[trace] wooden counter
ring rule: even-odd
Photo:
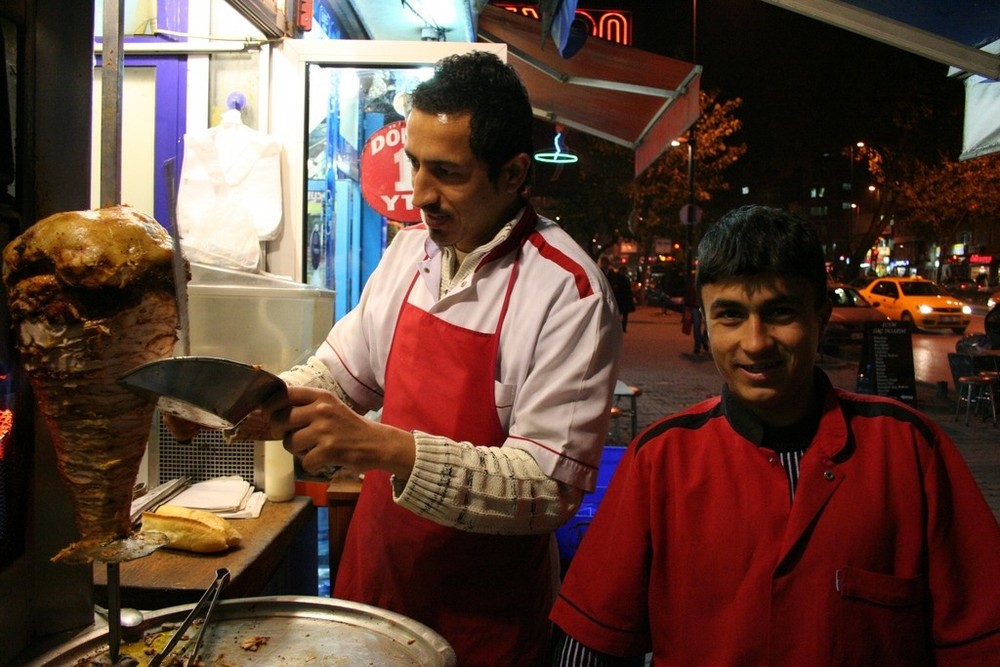
[[[331,586],[335,579],[348,529],[361,490],[361,481],[345,472],[341,471],[332,477],[327,487],[326,496],[326,502],[328,510],[329,534],[329,566]]]
[[[146,610],[197,602],[208,586],[212,584],[217,569],[224,566],[231,571],[231,580],[222,593],[222,598],[237,598],[264,595],[317,595],[317,535],[315,522],[316,510],[310,498],[296,497],[285,503],[266,502],[258,519],[235,519],[231,521],[242,537],[241,546],[216,554],[199,554],[162,548],[148,556],[120,564],[121,605]],[[94,564],[95,600],[100,604],[107,605],[107,569],[105,564]]]

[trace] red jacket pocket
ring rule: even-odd
[[[906,578],[873,572],[850,566],[836,570],[836,587],[841,597],[858,599],[889,607],[906,607],[920,604],[924,595],[925,585],[923,576]]]

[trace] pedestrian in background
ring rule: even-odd
[[[702,350],[709,352],[707,329],[699,293],[695,287],[694,280],[689,280],[689,285],[684,302],[684,312],[682,316],[682,328],[684,333],[692,335],[693,341],[693,355],[699,355]]]
[[[997,665],[1000,648],[1000,528],[960,453],[946,434],[921,412],[896,400],[838,390],[816,365],[819,344],[833,309],[827,297],[823,250],[813,226],[777,209],[753,206],[733,210],[708,230],[700,244],[697,286],[705,306],[711,354],[724,380],[723,393],[651,425],[630,444],[568,570],[551,616],[558,628],[553,665],[621,665],[631,655],[638,664],[651,651],[653,665]]]
[[[631,282],[628,276],[620,269],[611,267],[609,258],[602,255],[599,259],[600,267],[611,287],[621,317],[622,331],[626,332],[629,313],[636,311]]]

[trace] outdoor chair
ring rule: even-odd
[[[988,403],[994,425],[998,424],[995,400],[996,389],[1000,384],[1000,373],[992,377],[980,374],[977,364],[985,371],[986,360],[991,358],[991,355],[972,355],[955,352],[948,354],[949,365],[956,391],[956,405],[955,420],[957,420],[964,403],[966,415],[965,422],[968,426],[973,409],[978,413],[982,410],[984,404]],[[992,360],[993,371],[996,372],[995,360]]]
[[[621,417],[629,417],[630,423],[630,439],[634,439],[638,431],[638,421],[637,400],[643,391],[638,387],[629,385],[618,379],[614,391],[614,404],[612,408],[612,415],[614,427],[613,434],[617,441],[621,441],[618,424]],[[627,406],[621,406],[619,402],[627,398]]]

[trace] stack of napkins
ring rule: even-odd
[[[172,499],[169,504],[195,509],[200,509],[214,513],[224,518],[258,518],[266,497],[263,492],[255,491],[253,486],[247,482],[239,475],[215,478],[192,484]]]

